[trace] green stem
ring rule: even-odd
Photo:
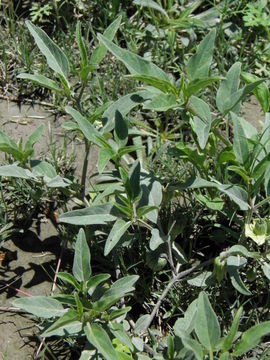
[[[90,151],[90,143],[86,138],[85,140],[85,156],[83,166],[81,182],[81,188],[82,186],[81,193],[81,198],[83,199],[85,196],[86,180],[88,164],[88,158]]]

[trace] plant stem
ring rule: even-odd
[[[86,180],[88,164],[88,158],[90,151],[90,143],[86,138],[85,140],[85,156],[83,166],[81,182],[81,188],[82,186],[81,193],[81,198],[84,199],[85,195]]]
[[[213,258],[194,266],[191,268],[181,272],[172,278],[160,296],[150,315],[150,316],[145,326],[145,330],[147,330],[150,326],[157,313],[162,302],[166,297],[171,288],[173,287],[175,283],[182,280],[189,275],[194,272],[200,269],[201,268],[211,264],[214,262],[214,258]]]

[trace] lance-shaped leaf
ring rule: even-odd
[[[214,46],[216,34],[216,30],[214,29],[209,32],[209,33],[201,42],[198,47],[196,52],[189,60],[187,64],[187,71],[188,79],[191,81],[208,77],[209,71],[210,66],[212,61],[213,55]]]
[[[126,121],[123,117],[121,113],[117,110],[115,114],[115,127],[114,134],[115,140],[119,146],[119,147],[123,147],[127,144],[128,140],[128,126]]]
[[[112,204],[107,203],[107,204],[98,205],[94,205],[87,208],[81,209],[76,210],[65,213],[59,216],[59,222],[72,224],[77,225],[103,225],[108,223],[106,222],[115,221],[117,216],[113,215],[114,208]]]
[[[0,130],[0,151],[2,151],[6,153],[11,155],[17,160],[21,159],[23,155],[21,150],[20,150],[18,146],[7,134]]]
[[[31,149],[40,138],[43,132],[45,125],[43,124],[41,124],[28,138],[25,144],[25,150]]]
[[[240,356],[252,349],[259,344],[260,340],[262,337],[270,334],[270,321],[267,321],[260,324],[254,326],[244,332],[240,341],[235,347],[235,351],[233,353],[234,356]]]
[[[141,178],[140,180],[142,192],[142,196],[137,207],[140,208],[144,206],[152,206],[159,207],[162,201],[162,186],[152,174],[148,173],[144,170],[141,173]],[[152,211],[146,214],[146,218],[154,223],[156,223],[158,218],[158,211],[157,209],[153,209]]]
[[[248,161],[249,157],[249,148],[247,138],[246,138],[244,130],[241,123],[236,115],[232,112],[230,112],[232,119],[234,127],[234,132],[233,147],[236,158],[238,162],[242,165],[243,165]]]
[[[190,97],[190,101],[189,105],[194,115],[195,114],[196,115],[193,120],[193,129],[197,136],[197,139],[202,150],[203,149],[204,149],[207,143],[211,127],[212,118],[211,115],[210,109],[208,104],[202,100],[194,96]]]
[[[90,59],[90,64],[93,65],[97,65],[102,61],[105,56],[107,52],[107,50],[105,46],[101,43],[100,43],[96,49],[93,52]],[[110,41],[112,41],[116,33],[120,26],[122,18],[121,14],[112,22],[104,32],[103,35],[106,38]]]
[[[39,74],[32,74],[26,73],[22,73],[17,76],[17,78],[33,81],[32,82],[36,83],[41,86],[49,89],[54,91],[61,94],[62,90],[59,86],[59,84],[55,81],[50,79],[43,75]]]
[[[134,290],[134,286],[137,281],[138,281],[139,277],[138,275],[130,275],[119,279],[112,284],[109,290],[107,290],[101,299],[108,297],[106,296],[117,295],[119,296],[119,298],[123,296],[128,293],[132,292]]]
[[[180,106],[174,94],[168,94],[160,93],[160,94],[153,96],[152,99],[144,103],[143,108],[145,109],[152,110],[160,112],[164,112],[170,110],[168,109],[180,108]]]
[[[133,0],[133,4],[138,5],[143,7],[147,7],[158,11],[164,15],[168,20],[169,18],[169,17],[165,10],[156,2],[152,0]]]
[[[240,277],[238,269],[243,265],[239,256],[229,256],[227,260],[227,270],[231,280],[232,284],[237,291],[244,295],[249,296],[251,295],[251,293],[247,288]]]
[[[225,338],[222,347],[222,352],[224,352],[229,351],[232,347],[233,342],[235,339],[238,329],[240,320],[243,310],[243,309],[241,306],[236,313],[231,327],[229,332]]]
[[[235,112],[235,113],[239,112],[240,108],[240,102],[244,100],[246,96],[255,90],[257,86],[264,82],[264,79],[261,79],[245,86],[238,90],[240,78],[241,64],[236,62],[230,69],[227,74],[227,76],[225,80],[221,82],[219,89],[217,93],[216,102],[218,108],[221,113],[225,115],[231,110]]]
[[[79,47],[81,59],[81,68],[83,68],[87,66],[88,65],[88,61],[87,52],[84,40],[82,36],[81,29],[81,23],[79,22],[77,22],[76,29],[76,37],[77,43]]]
[[[0,166],[0,176],[9,177],[22,178],[27,179],[31,179],[29,178],[35,179],[34,175],[28,170],[20,167],[16,165],[3,165],[5,166]]]
[[[119,47],[105,37],[100,34],[97,36],[101,43],[105,45],[107,49],[127,67],[131,74],[138,75],[146,75],[158,78],[170,82],[170,77],[166,73],[153,63],[129,51],[130,50],[123,49]]]
[[[128,77],[135,79],[139,81],[143,82],[148,85],[156,88],[165,93],[172,93],[176,95],[177,93],[177,89],[175,85],[168,81],[155,77],[154,77],[147,75],[129,75]]]
[[[43,318],[52,318],[58,316],[62,316],[66,311],[60,302],[52,298],[44,296],[33,296],[29,297],[24,297],[13,300],[13,305],[30,313],[36,316]]]
[[[221,184],[216,181],[209,181],[199,178],[197,178],[191,182],[188,186],[190,188],[212,187],[214,187],[225,194],[233,201],[238,205],[241,210],[248,210],[250,207],[248,203],[247,204],[248,196],[248,195],[246,191],[240,187],[236,185],[226,184]]]
[[[238,91],[240,83],[241,64],[240,62],[236,62],[236,63],[232,65],[228,72],[227,71],[226,79],[222,81],[219,87],[216,98],[216,103],[217,107],[221,113],[225,113],[226,110],[231,109],[233,108],[233,104],[234,100],[232,96],[232,94],[234,94]]]
[[[269,109],[269,102],[270,96],[268,87],[265,82],[263,82],[254,89],[253,92],[260,104],[265,114]],[[245,72],[241,72],[241,76],[247,85],[254,82],[260,80],[256,75]]]
[[[67,312],[42,333],[41,336],[44,337],[59,336],[63,337],[76,334],[80,332],[82,329],[82,324],[78,319],[78,313],[74,310],[71,309]]]
[[[203,360],[203,349],[199,342],[187,336],[188,337],[182,337],[181,339],[185,347],[186,348],[192,351],[196,359],[197,360]]]
[[[106,241],[104,251],[104,255],[107,256],[116,245],[120,242],[122,237],[126,232],[132,223],[131,220],[127,222],[120,218],[114,223],[114,224]]]
[[[58,47],[42,29],[36,26],[29,21],[26,21],[26,24],[31,34],[34,38],[36,43],[40,50],[46,58],[49,67],[57,73],[63,76],[67,80],[69,73],[69,62],[66,56],[62,50]]]
[[[146,99],[150,99],[153,97],[153,93],[150,92],[146,90],[142,90],[124,96],[119,98],[119,99],[111,104],[105,111],[103,115],[102,119],[104,123],[104,128],[102,129],[103,133],[105,133],[109,132],[114,128],[115,122],[114,123],[115,115],[116,111],[119,111],[122,115],[124,117],[135,107],[143,103]]]
[[[136,160],[132,166],[129,172],[129,180],[131,188],[133,201],[134,200],[135,200],[140,196],[141,192],[141,188],[140,179],[141,169],[139,160]]]
[[[215,82],[216,82],[222,79],[221,77],[206,77],[208,78],[204,78],[197,80],[195,80],[189,83],[184,91],[185,97],[189,98],[190,97],[197,92],[202,89],[203,89],[208,86]]]
[[[118,356],[107,333],[106,332],[100,325],[93,323],[94,324],[86,323],[88,324],[84,327],[84,331],[88,340],[98,351],[106,360],[119,360]]]
[[[79,128],[87,139],[92,142],[98,145],[100,144],[99,139],[97,138],[101,136],[94,126],[83,116],[78,111],[73,108],[69,106],[68,105],[65,109],[67,113],[71,115],[77,123],[79,127]]]
[[[195,331],[198,338],[200,342],[207,350],[212,352],[215,347],[220,339],[221,332],[217,317],[210,303],[206,293],[201,292],[198,298],[197,303],[197,313],[195,327]]]
[[[83,229],[80,229],[76,240],[75,248],[75,252],[72,272],[76,279],[80,282],[87,282],[91,276],[92,272],[91,267],[91,259],[90,250],[88,245],[86,239],[85,233]]]

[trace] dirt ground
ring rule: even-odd
[[[4,308],[12,306],[12,300],[17,297],[19,293],[14,289],[33,295],[45,295],[50,293],[55,269],[60,250],[60,243],[55,227],[48,221],[40,224],[35,224],[24,234],[14,235],[11,240],[6,242],[1,250],[9,254],[9,259],[0,266],[0,315],[0,360],[26,360],[34,358],[34,354],[40,341],[38,337],[38,328],[29,316],[24,316],[13,312],[3,311]],[[49,130],[51,127],[53,134],[53,145],[57,147],[63,145],[64,132],[60,125],[65,119],[64,117],[57,120],[51,112],[39,106],[32,107],[24,105],[20,108],[14,103],[4,101],[0,103],[0,127],[17,141],[22,137],[23,141],[42,123],[46,123],[46,130],[35,148],[37,157],[48,153]],[[264,116],[255,98],[253,96],[250,102],[244,104],[243,117],[255,126],[260,129],[264,121]],[[83,144],[79,140],[69,139],[69,148],[75,149],[76,159],[76,173],[81,173],[83,158]],[[90,157],[88,173],[89,175],[96,171],[98,152],[95,148]]]

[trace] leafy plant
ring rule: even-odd
[[[127,313],[131,308],[129,306],[115,307],[119,300],[131,294],[134,289],[134,285],[138,279],[138,276],[127,276],[120,279],[109,286],[108,281],[110,274],[102,274],[92,275],[90,250],[85,235],[84,230],[80,229],[76,240],[72,274],[65,272],[58,273],[58,279],[64,284],[72,289],[67,294],[63,293],[47,297],[43,296],[36,296],[20,298],[13,301],[13,305],[24,310],[38,317],[47,320],[43,323],[41,336],[45,338],[53,336],[83,338],[85,342],[89,342],[95,349],[94,353],[97,357],[99,353],[106,359],[119,359],[119,356],[125,356],[119,351],[115,350],[111,338],[126,339],[128,346],[134,349],[123,327],[119,327],[116,319],[125,317]],[[89,350],[85,350],[85,354],[91,356],[93,352]]]

